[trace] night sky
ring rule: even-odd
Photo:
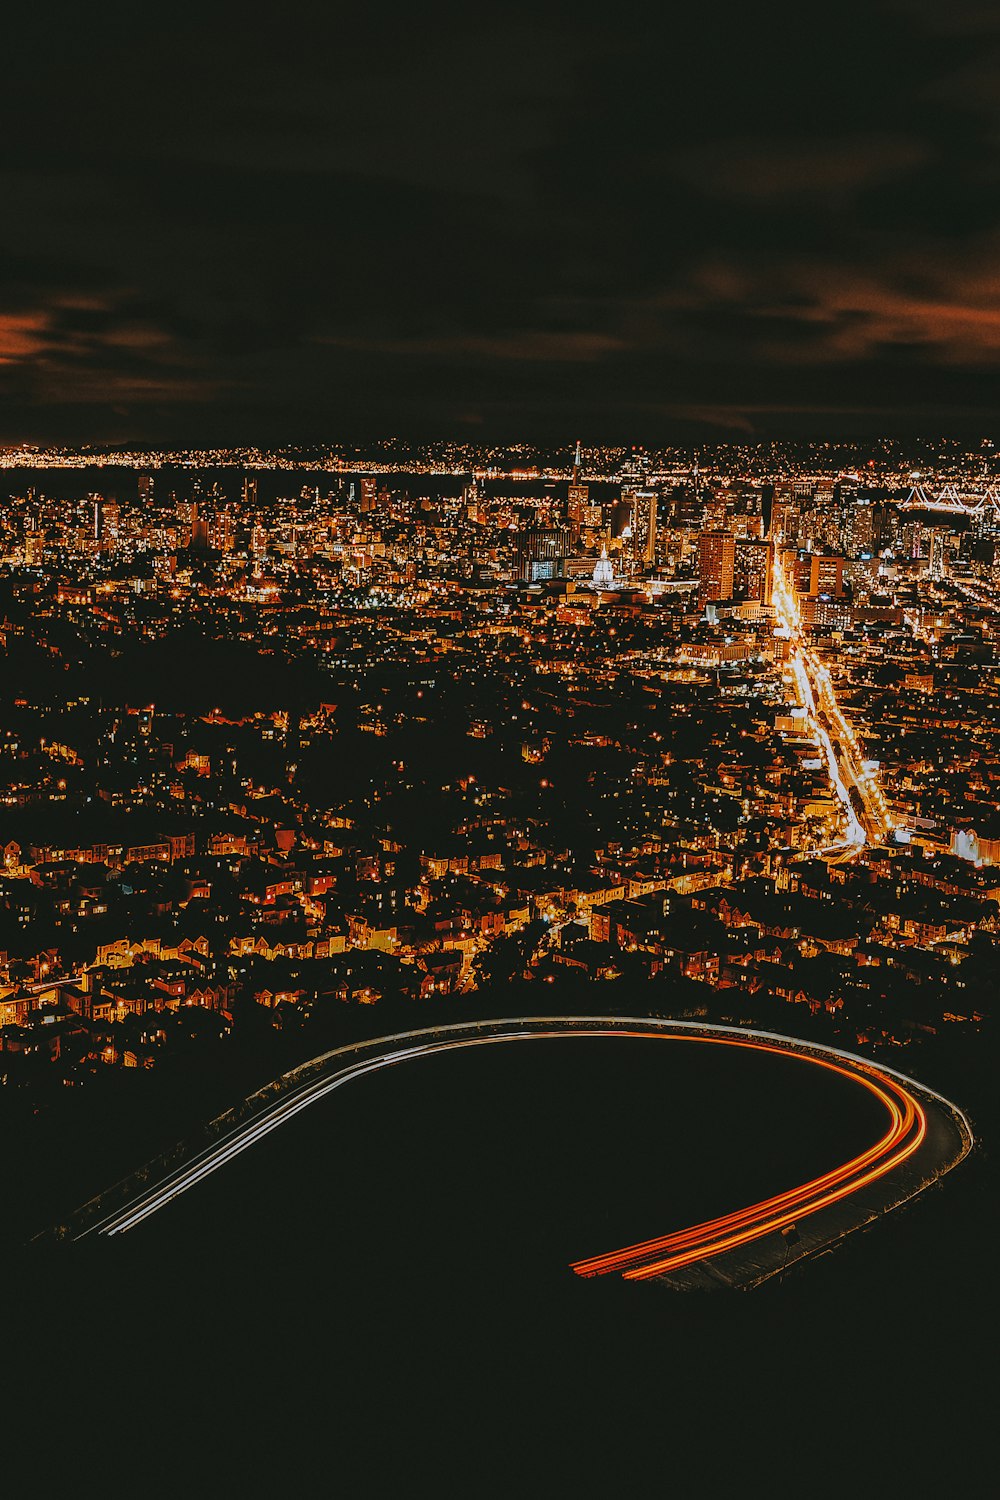
[[[5,20],[0,130],[3,188],[0,228],[0,440],[65,442],[260,443],[334,441],[372,435],[647,443],[779,435],[995,433],[1000,395],[1000,5],[967,0],[865,0],[865,4],[525,5],[495,5],[161,6],[113,5],[35,8]]]

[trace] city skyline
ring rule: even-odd
[[[834,449],[730,445],[698,457],[576,444],[558,453],[448,445],[412,456],[388,442],[374,471],[342,451],[300,461],[264,450],[191,453],[6,452],[0,474],[0,645],[7,669],[0,719],[0,1066],[7,1110],[69,1088],[78,1122],[117,1096],[153,1119],[162,1090],[186,1122],[202,1114],[193,1162],[179,1143],[109,1190],[105,1146],[77,1170],[96,1197],[58,1198],[41,1171],[19,1221],[52,1239],[130,1232],[342,1083],[412,1055],[409,1033],[422,1022],[421,1055],[435,1055],[494,1015],[552,1018],[608,1013],[667,1015],[724,1047],[741,1034],[861,1077],[891,1117],[879,1144],[827,1126],[834,1173],[809,1156],[787,1192],[765,1172],[755,1202],[715,1219],[693,1211],[691,1231],[640,1220],[598,1259],[566,1251],[566,1269],[687,1285],[759,1286],[854,1233],[883,1174],[883,1214],[976,1152],[963,1100],[981,1098],[977,1052],[991,1022],[990,971],[1000,897],[1000,813],[995,795],[1000,489],[991,445],[926,445],[921,469],[893,445]],[[214,1116],[202,1100],[253,1065],[274,1087]],[[344,1067],[286,1099],[287,1082],[327,1053]],[[951,1103],[911,1078],[949,1076]],[[902,1095],[891,1080],[897,1050],[907,1053]]]

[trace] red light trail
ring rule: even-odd
[[[892,1076],[872,1067],[872,1075],[808,1054],[792,1053],[801,1059],[836,1073],[866,1088],[886,1109],[891,1123],[883,1136],[868,1150],[826,1173],[802,1185],[719,1218],[618,1250],[575,1262],[571,1268],[581,1277],[619,1272],[628,1280],[648,1279],[745,1245],[837,1202],[890,1172],[914,1153],[926,1137],[927,1115],[918,1100]],[[756,1041],[690,1037],[684,1039],[788,1055],[788,1049]]]

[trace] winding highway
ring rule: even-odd
[[[176,1165],[162,1160],[88,1204],[62,1230],[59,1238],[113,1237],[134,1230],[302,1112],[345,1085],[369,1074],[451,1049],[575,1036],[636,1038],[710,1045],[789,1056],[805,1065],[831,1070],[869,1092],[885,1110],[887,1128],[865,1151],[815,1179],[712,1220],[574,1262],[571,1270],[583,1277],[618,1274],[631,1281],[669,1275],[694,1264],[711,1264],[758,1241],[787,1255],[787,1236],[811,1216],[838,1209],[809,1249],[811,1254],[873,1218],[867,1192],[875,1183],[884,1188],[878,1213],[907,1200],[956,1165],[972,1147],[972,1131],[958,1107],[895,1071],[846,1052],[772,1034],[693,1022],[624,1018],[541,1018],[512,1019],[405,1033],[332,1051],[285,1076],[209,1128],[217,1138]]]

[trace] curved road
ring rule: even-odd
[[[575,1262],[571,1268],[582,1277],[615,1273],[632,1280],[669,1276],[687,1267],[732,1264],[733,1253],[762,1242],[787,1254],[791,1239],[798,1243],[801,1222],[817,1214],[823,1226],[801,1253],[813,1253],[916,1194],[960,1162],[971,1148],[974,1136],[964,1114],[947,1100],[893,1070],[839,1050],[773,1034],[696,1022],[583,1017],[575,1018],[521,1018],[411,1032],[335,1050],[304,1065],[247,1101],[243,1109],[212,1123],[218,1139],[172,1170],[162,1161],[83,1207],[61,1237],[114,1236],[130,1231],[332,1091],[370,1073],[448,1049],[564,1036],[625,1037],[682,1041],[792,1055],[804,1063],[836,1072],[871,1093],[886,1110],[886,1130],[867,1150],[821,1176],[768,1199],[707,1222]],[[774,1273],[756,1262],[752,1277],[745,1268],[734,1278],[752,1284]],[[876,1183],[882,1192],[873,1213],[870,1190]]]

